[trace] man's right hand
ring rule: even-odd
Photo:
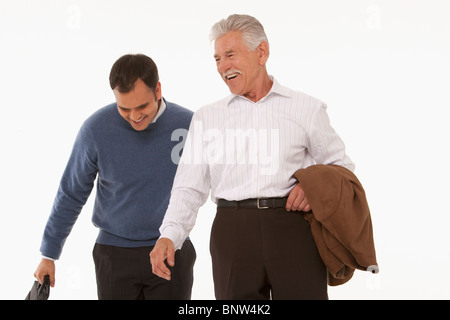
[[[52,287],[54,287],[55,283],[55,265],[54,261],[43,258],[42,259],[34,274],[34,276],[38,281],[41,285],[42,284],[46,275],[49,275],[50,285]]]
[[[175,247],[171,239],[165,238],[160,238],[157,242],[153,249],[150,253],[150,261],[152,268],[152,272],[156,275],[162,278],[167,280],[171,280],[171,273],[169,269],[164,262],[167,258],[167,264],[172,267],[175,265]]]

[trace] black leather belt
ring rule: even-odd
[[[281,208],[286,206],[287,197],[282,198],[269,198],[249,199],[238,201],[230,201],[222,199],[218,199],[218,207],[237,207],[256,208],[260,209],[277,208]]]

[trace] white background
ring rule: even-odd
[[[450,134],[448,125],[450,101],[450,0],[279,0],[275,1],[255,0],[126,1],[110,0],[0,0],[0,149],[0,208],[1,284],[0,299],[24,299],[34,280],[33,274],[40,260],[39,247],[42,234],[63,171],[80,125],[92,112],[115,100],[107,82],[111,65],[122,55],[128,53],[146,53],[158,63],[164,97],[194,111],[203,105],[224,97],[229,91],[216,72],[212,47],[208,39],[210,28],[215,22],[233,13],[246,13],[257,17],[265,27],[272,47],[267,69],[284,85],[312,95],[327,103],[332,124],[346,143],[347,150],[357,167],[355,172],[365,187],[371,210],[380,274],[374,275],[360,271],[345,285],[329,289],[330,299],[449,299],[450,276],[449,185],[450,179],[448,141]],[[97,299],[92,250],[97,231],[90,223],[94,191],[65,245],[61,260],[57,262],[56,286],[51,293],[51,299]],[[209,199],[207,204],[200,210],[197,224],[191,236],[197,250],[193,299],[214,299],[209,250],[210,226],[216,210]]]

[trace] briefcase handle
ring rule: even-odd
[[[49,275],[46,275],[44,278],[42,285],[39,285],[38,288],[38,295],[40,295],[44,289],[49,287],[50,283]]]

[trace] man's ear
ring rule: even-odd
[[[156,100],[159,101],[162,97],[161,82],[158,81],[157,86],[156,84],[155,92]]]
[[[267,42],[264,41],[263,40],[257,48],[259,56],[259,61],[260,65],[265,65],[268,59],[269,55],[269,46]]]

